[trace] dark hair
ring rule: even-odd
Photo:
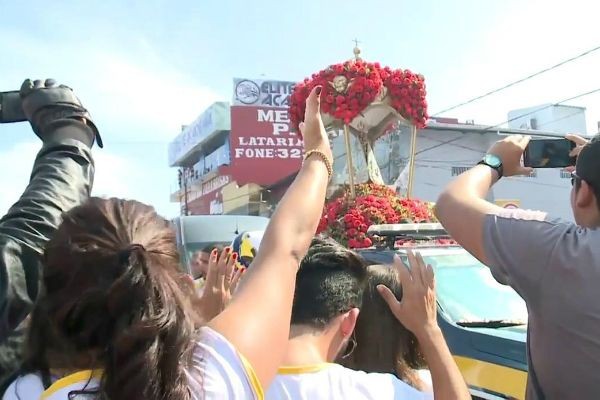
[[[45,252],[43,276],[44,290],[33,311],[23,372],[41,372],[48,378],[50,368],[74,370],[87,369],[104,369],[98,393],[99,398],[136,400],[147,399],[191,399],[185,368],[191,363],[193,336],[199,323],[191,303],[194,299],[194,287],[179,269],[179,260],[174,233],[168,221],[158,216],[153,208],[135,201],[92,198],[84,204],[70,210],[48,244]]]
[[[348,367],[366,372],[391,373],[410,385],[421,390],[420,381],[414,370],[426,368],[426,362],[420,351],[416,337],[401,324],[394,316],[377,290],[377,285],[386,285],[400,300],[402,296],[402,288],[397,274],[391,266],[373,265],[368,267],[368,281],[365,291],[361,309],[354,332],[357,344],[354,350],[346,360],[341,362]]]
[[[209,244],[202,248],[201,252],[210,254],[215,249],[220,253],[223,251],[224,247],[223,245],[216,243],[212,244]]]
[[[577,158],[576,169],[576,174],[581,179],[576,179],[575,186],[576,192],[581,188],[581,180],[586,181],[590,186],[595,196],[598,207],[600,208],[600,134],[596,135],[586,144]]]
[[[301,262],[299,270],[297,274],[291,321],[295,325],[306,325],[318,329],[322,329],[335,317],[361,305],[364,286],[366,282],[366,272],[364,260],[356,253],[345,248],[332,239],[317,237],[312,242],[308,252]]]

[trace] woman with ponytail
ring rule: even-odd
[[[179,267],[179,258],[174,246],[173,232],[167,221],[157,216],[152,208],[134,201],[92,198],[87,203],[68,212],[58,230],[46,248],[43,273],[44,291],[32,314],[26,357],[20,376],[7,390],[3,398],[44,399],[95,398],[102,399],[191,399],[185,371],[186,364],[191,366],[193,335],[200,322],[191,305],[194,294],[194,286]],[[31,385],[38,377],[38,385]]]
[[[318,225],[332,163],[331,149],[319,114],[320,88],[316,88],[308,98],[305,121],[301,126],[306,154],[305,161],[296,178],[281,201],[265,232],[260,250],[236,292],[223,311],[209,321],[203,321],[200,315],[206,315],[191,279],[180,270],[174,231],[168,221],[158,216],[152,207],[133,201],[94,198],[68,212],[46,248],[43,261],[42,292],[31,317],[26,359],[19,374],[4,393],[4,400],[25,399],[65,400],[70,399],[144,400],[230,399],[262,398],[264,389],[274,377],[286,350],[296,274],[300,261],[306,253]],[[218,263],[219,280],[229,279],[237,256],[227,249],[221,255],[211,254],[211,263]]]

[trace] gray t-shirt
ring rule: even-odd
[[[521,210],[507,210],[500,215],[491,215],[486,218],[484,230],[484,244],[491,271],[499,282],[512,286],[526,301],[529,314],[528,337],[529,377],[526,399],[591,399],[600,398],[600,230],[586,229],[569,222],[549,219],[544,213]]]

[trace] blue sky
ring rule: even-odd
[[[593,1],[511,0],[398,1],[306,0],[300,2],[223,0],[216,2],[203,1],[123,0],[49,2],[37,0],[22,2],[0,1],[0,90],[16,89],[24,78],[52,77],[73,87],[90,111],[103,134],[105,150],[96,149],[97,171],[95,194],[134,198],[153,204],[164,215],[175,216],[179,206],[169,203],[169,194],[175,183],[176,172],[167,167],[166,147],[183,125],[191,121],[214,100],[231,100],[233,77],[298,80],[332,63],[352,57],[353,39],[358,37],[364,58],[394,67],[409,68],[425,75],[431,114],[600,44],[596,18],[600,9]],[[504,121],[509,110],[558,100],[600,87],[600,51],[576,62],[494,96],[451,112],[449,116],[492,124]],[[0,213],[7,209],[24,187],[39,143],[26,124],[0,125]],[[590,132],[600,118],[599,95],[583,98],[571,104],[586,106]]]

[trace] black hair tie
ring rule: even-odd
[[[133,251],[138,251],[145,252],[146,250],[144,246],[140,244],[134,243],[129,246],[129,249],[130,253],[135,252]]]
[[[140,244],[134,243],[135,244],[130,244],[127,248],[120,250],[118,254],[120,263],[124,263],[128,262],[130,258],[133,253],[141,253],[146,252],[146,250],[144,246]]]

